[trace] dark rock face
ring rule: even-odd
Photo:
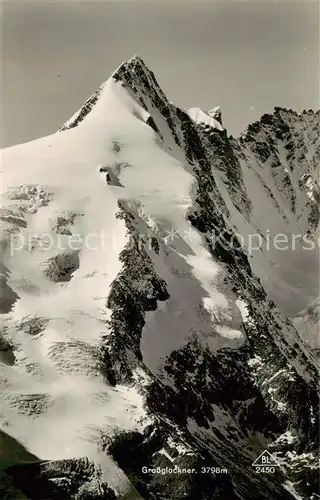
[[[147,120],[146,122],[159,136],[163,141],[163,137],[160,131],[155,123],[155,122],[151,115]]]
[[[1,209],[0,212],[0,220],[11,224],[14,226],[25,228],[27,225],[27,223],[24,219],[23,215],[24,214],[19,211],[10,210],[6,209]]]
[[[8,283],[9,270],[7,268],[1,261],[0,264],[0,313],[5,314],[9,312],[12,308],[14,304],[19,297],[17,293],[12,289]]]
[[[75,127],[79,125],[85,118],[90,112],[98,100],[100,95],[101,95],[102,87],[100,87],[85,103],[75,117],[74,117],[66,124],[62,126],[59,130],[61,132]]]
[[[273,114],[264,114],[260,120],[248,126],[247,130],[239,139],[240,150],[245,157],[249,151],[262,166],[271,166],[271,172],[278,190],[284,195],[291,211],[297,215],[298,220],[303,217],[305,211],[311,229],[315,229],[319,223],[319,193],[318,168],[320,157],[319,130],[319,111],[315,112],[311,110],[299,114],[292,110],[276,107]],[[302,193],[307,193],[309,200],[300,207],[298,201]]]
[[[27,316],[22,319],[18,328],[29,335],[37,335],[43,331],[48,322],[49,321],[45,319],[40,317],[35,316],[29,317]]]
[[[157,499],[174,500],[192,499],[207,500],[214,498],[234,500],[238,498],[235,493],[228,474],[210,474],[206,472],[207,462],[204,457],[195,452],[189,452],[180,456],[173,443],[167,447],[168,455],[162,454],[162,450],[170,438],[170,430],[164,425],[158,425],[157,427],[151,426],[147,428],[143,434],[136,432],[120,434],[106,450],[126,473],[131,481],[145,500]],[[175,468],[184,472],[173,474],[165,474],[165,470]],[[159,473],[155,474],[151,471],[159,469]]]
[[[15,364],[14,363],[15,358],[14,353],[14,349],[12,345],[5,339],[1,336],[0,337],[0,362],[11,365]]]
[[[130,238],[128,245],[120,254],[120,260],[123,264],[123,269],[113,284],[108,298],[107,307],[112,310],[110,325],[111,334],[106,340],[106,345],[103,349],[107,359],[111,361],[117,381],[130,380],[132,370],[142,359],[140,348],[140,342],[142,330],[145,324],[145,312],[157,309],[157,301],[163,301],[169,298],[165,282],[156,273],[152,262],[145,250],[147,242],[142,239],[135,224],[135,219],[127,206],[121,202],[118,217],[124,219]],[[157,241],[154,237],[150,242],[155,252],[157,248]],[[131,266],[134,261],[135,265]]]
[[[75,460],[64,460],[58,461],[30,463],[26,465],[9,467],[5,470],[6,475],[11,479],[13,484],[29,498],[33,500],[113,500],[117,499],[113,491],[104,484],[97,469],[87,458]],[[99,488],[96,487],[95,481],[99,482]]]
[[[72,251],[60,253],[56,256],[48,261],[44,271],[46,276],[51,280],[55,282],[61,282],[70,281],[73,273],[77,270],[79,266],[79,262],[78,251]]]
[[[15,302],[19,297],[17,293],[8,285],[7,280],[5,276],[0,276],[0,287],[1,291],[0,300],[0,311],[3,315],[4,314],[8,313],[12,308],[12,307]]]
[[[73,213],[65,213],[67,214],[62,214],[58,215],[58,216],[53,227],[53,228],[57,234],[65,235],[69,236],[72,235],[72,226],[74,223],[77,214]]]

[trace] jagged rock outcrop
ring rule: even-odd
[[[44,498],[52,500],[117,500],[114,492],[106,485],[101,477],[100,472],[87,458],[73,460],[64,460],[53,462],[36,462],[21,466],[8,467],[5,472],[11,479],[14,485],[25,494],[27,498],[34,500],[44,500]]]

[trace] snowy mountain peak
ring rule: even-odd
[[[208,115],[216,120],[222,125],[222,111],[220,106],[216,106],[207,112]]]
[[[150,71],[147,67],[147,66],[141,57],[136,54],[130,58],[126,61],[123,61],[112,74],[111,77],[116,78],[117,78],[117,74],[121,72],[121,70],[131,68],[133,67],[138,68],[138,67],[142,69],[147,72]]]
[[[319,153],[316,116],[279,113],[263,116],[240,141],[229,137],[221,124],[219,107],[206,113],[199,108],[182,109],[169,102],[152,73],[138,55],[121,64],[58,133],[4,150],[3,206],[0,211],[3,251],[0,304],[3,313],[0,340],[0,457],[8,466],[6,472],[30,498],[78,500],[153,499],[184,500],[223,498],[230,500],[289,500],[310,498],[316,482],[318,375],[312,349],[303,342],[288,315],[306,309],[315,291],[309,286],[316,273],[310,262],[312,252],[297,254],[303,243],[295,241],[297,252],[282,252],[269,245],[271,232],[289,234],[313,232],[316,192],[311,178]],[[251,464],[268,448],[281,464],[276,474],[254,474]],[[206,468],[205,474],[144,474],[143,467],[168,467]],[[16,448],[21,443],[19,456],[6,455],[10,438]],[[311,314],[303,313],[299,325],[305,325]],[[259,237],[258,248],[250,245],[251,236]],[[214,474],[215,467],[224,467],[224,474]],[[38,477],[44,478],[40,494]],[[308,463],[305,472],[300,463]]]
[[[167,98],[156,80],[154,73],[150,70],[139,56],[136,55],[121,64],[111,75],[107,81],[100,85],[97,91],[89,97],[82,107],[61,127],[59,131],[64,131],[75,127],[85,121],[94,108],[100,107],[100,114],[108,114],[108,107],[107,102],[114,99],[117,95],[119,99],[121,93],[119,89],[121,87],[127,92],[122,92],[122,96],[119,100],[126,101],[126,106],[131,101],[130,107],[132,112],[138,114],[142,120],[146,122],[158,133],[160,132],[152,115],[161,112],[172,129],[174,119],[169,116],[174,112],[174,106],[170,104]]]
[[[221,117],[221,108],[219,107],[215,108],[207,113],[206,113],[200,108],[196,107],[192,107],[187,110],[188,114],[196,124],[202,124],[203,126],[213,128],[222,131],[224,130],[222,126]]]

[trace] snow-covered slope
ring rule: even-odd
[[[289,205],[288,191],[281,187],[281,166],[287,168],[279,148],[277,176],[261,166],[261,159],[246,135],[238,141],[229,138],[221,123],[220,108],[205,113],[195,107],[186,112],[169,103],[148,67],[136,56],[120,66],[110,78],[60,130],[50,136],[3,150],[3,196],[1,244],[3,252],[2,338],[0,365],[0,412],[2,430],[34,457],[30,466],[19,465],[25,458],[3,457],[13,486],[36,499],[36,477],[43,477],[42,494],[45,498],[210,499],[306,498],[315,491],[313,478],[317,432],[317,371],[314,356],[286,315],[286,300],[279,300],[281,285],[285,295],[295,287],[281,274],[282,259],[262,249],[248,256],[246,243],[241,248],[236,233],[247,236],[253,232],[284,229],[289,233],[297,227],[315,237],[314,200],[305,198],[311,183],[295,173],[296,212]],[[255,474],[251,463],[268,447],[282,464],[272,476]],[[197,474],[171,475],[143,474],[142,467],[173,465],[195,467]],[[297,461],[308,450],[308,463],[303,472]],[[263,269],[270,271],[272,283],[263,282]],[[298,450],[294,461],[287,454],[292,448]],[[227,473],[214,473],[212,466],[227,469]],[[281,265],[271,273],[271,262]],[[201,466],[209,467],[206,475],[201,474]],[[313,122],[308,113],[308,132]],[[290,432],[291,448],[285,440]]]
[[[223,130],[222,124],[218,120],[220,107],[217,107],[205,114],[200,108],[189,108],[187,111],[190,117],[195,123],[200,124],[205,127],[212,132],[212,128],[217,129],[221,131]]]

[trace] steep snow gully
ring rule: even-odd
[[[170,103],[145,63],[137,55],[122,65],[55,134],[2,150],[1,266],[0,407],[0,498],[13,499],[53,499],[258,500],[313,499],[317,493],[318,475],[318,302],[319,187],[317,181],[320,152],[319,135],[319,111],[296,112],[278,107],[250,126],[237,140],[226,133],[219,106],[205,112],[198,108],[181,109]],[[263,453],[268,453],[273,466],[259,470],[253,463]]]

